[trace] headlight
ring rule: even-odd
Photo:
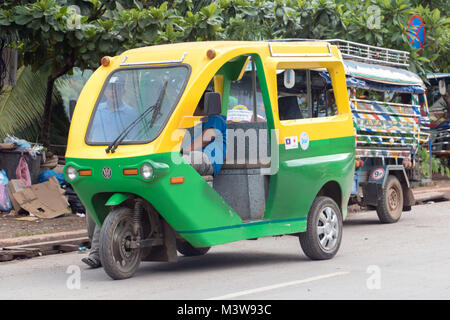
[[[69,181],[73,181],[77,176],[77,170],[73,167],[72,166],[68,166],[66,169],[66,176]]]
[[[142,165],[140,170],[141,176],[145,179],[150,179],[152,177],[153,173],[153,169],[151,165],[146,163]]]

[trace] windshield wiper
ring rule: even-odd
[[[119,135],[106,149],[106,153],[110,153],[108,152],[114,153],[118,146],[125,138],[139,121],[142,119],[153,110],[155,110],[155,112],[159,110],[165,93],[168,82],[167,80],[164,84],[160,94],[157,101],[154,105],[150,106],[136,119],[125,128]]]

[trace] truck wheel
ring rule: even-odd
[[[124,279],[132,277],[138,268],[141,260],[141,249],[130,248],[131,241],[134,237],[133,232],[133,227],[134,223],[133,216],[133,210],[123,207],[121,208],[113,209],[108,215],[103,223],[100,234],[100,255],[101,261],[106,273],[115,280]]]
[[[397,177],[390,175],[387,179],[385,185],[382,190],[381,200],[379,202],[377,206],[377,214],[381,223],[393,223],[397,222],[400,218],[402,213],[403,205],[403,196],[402,187]]]
[[[331,259],[337,252],[340,246],[343,228],[343,219],[342,214],[338,206],[334,200],[328,197],[320,196],[315,199],[308,214],[307,228],[306,232],[300,233],[299,238],[300,244],[303,251],[311,260],[320,260]]]
[[[209,251],[210,247],[206,247],[198,248],[194,247],[187,242],[183,241],[177,241],[176,247],[178,252],[185,256],[197,256],[204,255]]]

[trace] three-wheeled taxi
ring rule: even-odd
[[[78,100],[72,119],[66,156],[65,174],[96,224],[101,227],[100,254],[105,271],[114,279],[128,278],[134,274],[141,261],[177,261],[177,251],[186,256],[203,255],[213,246],[235,241],[269,236],[290,235],[298,236],[304,253],[312,259],[331,259],[339,250],[355,168],[355,136],[342,58],[336,46],[320,41],[300,41],[236,42],[225,41],[170,44],[129,50],[119,56],[102,58],[102,64],[87,82]],[[189,140],[198,125],[215,115],[227,117],[226,154],[220,173],[202,177],[182,156],[184,142]]]

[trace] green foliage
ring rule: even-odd
[[[448,163],[447,159],[442,158],[438,158],[432,155],[431,162],[431,169],[432,173],[436,173],[440,174],[444,176],[450,177],[450,168],[448,167]],[[423,147],[419,147],[419,151],[418,152],[420,165],[423,175],[428,178],[431,178],[430,169],[430,152]]]
[[[17,40],[12,44],[24,51],[24,62],[46,74],[60,72],[66,65],[84,68],[96,68],[102,56],[118,54],[125,49],[171,42],[210,40],[257,40],[279,38],[339,38],[410,51],[412,59],[411,69],[421,72],[449,72],[450,20],[448,16],[450,10],[448,2],[400,0],[374,0],[361,2],[356,0],[276,0],[272,1],[254,0],[195,0],[185,1],[177,0],[168,2],[144,0],[77,0],[65,1],[61,0],[15,1],[9,0],[0,5],[0,38]],[[425,22],[427,40],[424,50],[418,53],[407,43],[407,24],[413,14],[419,14]],[[77,5],[80,9],[77,16],[69,5]]]
[[[20,137],[31,141],[35,141],[39,129],[36,120],[40,119],[42,115],[45,97],[45,78],[40,74],[36,72],[32,72],[31,68],[22,67],[18,73],[17,82],[14,87],[4,87],[0,97],[0,141],[3,141],[7,134],[14,134],[21,133]]]
[[[54,81],[64,74],[72,72],[73,68],[94,69],[98,67],[101,57],[107,55],[113,56],[131,48],[174,42],[216,40],[264,40],[280,38],[302,38],[325,39],[338,38],[407,51],[411,53],[411,70],[421,74],[424,79],[427,72],[450,72],[450,2],[435,0],[420,1],[416,0],[273,0],[175,0],[171,1],[153,0],[4,0],[0,5],[0,39],[21,52],[20,61],[46,76],[50,95]],[[409,20],[414,14],[419,14],[425,22],[426,34],[425,48],[419,52],[411,47],[407,40],[407,27]],[[51,114],[47,99],[45,120]]]

